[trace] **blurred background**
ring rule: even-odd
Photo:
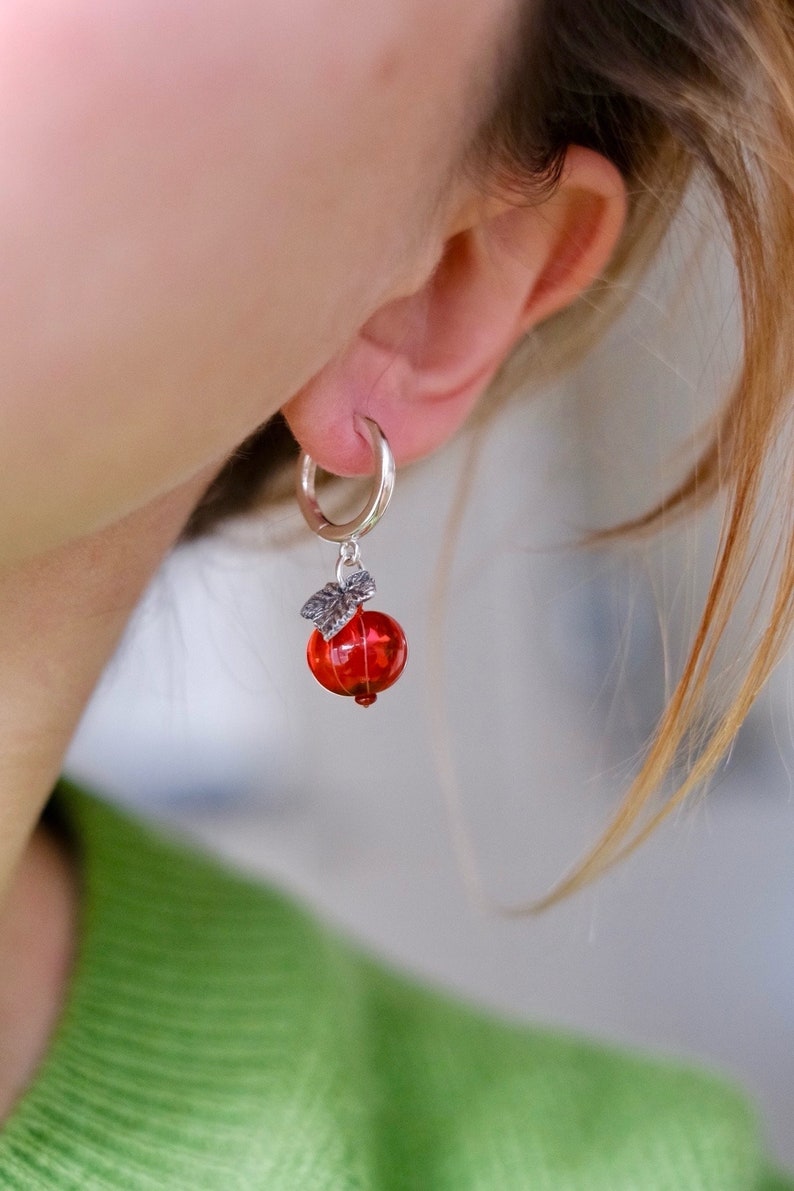
[[[410,640],[410,663],[401,681],[366,711],[317,687],[303,661],[309,627],[297,613],[307,596],[334,576],[335,549],[310,535],[294,505],[285,505],[175,553],[152,586],[80,727],[67,766],[74,776],[121,802],[177,824],[237,864],[291,890],[389,961],[505,1014],[708,1063],[742,1082],[761,1107],[771,1148],[794,1168],[794,890],[790,663],[782,664],[706,795],[681,810],[628,862],[586,891],[539,917],[509,918],[497,910],[540,897],[577,861],[615,809],[664,702],[668,674],[683,651],[708,582],[719,524],[718,508],[657,539],[600,550],[576,548],[583,533],[646,510],[682,473],[688,443],[725,389],[739,341],[733,275],[700,207],[692,206],[675,225],[656,267],[603,343],[559,383],[514,399],[483,431],[473,427],[441,455],[400,475],[391,509],[361,551],[379,586],[375,604],[401,621]],[[437,572],[446,546],[452,559],[443,585]],[[458,534],[449,520],[462,509]]]

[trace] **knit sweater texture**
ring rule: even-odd
[[[281,893],[246,881],[66,785],[57,794],[78,844],[82,878],[82,938],[69,998],[45,1065],[0,1134],[0,1188],[22,1191],[648,1191],[790,1191],[794,1184],[766,1169],[759,1148],[756,1122],[740,1093],[713,1076],[498,1019],[413,982],[373,960]]]

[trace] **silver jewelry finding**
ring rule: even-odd
[[[346,580],[340,576],[337,583],[329,583],[305,602],[299,614],[306,619],[311,620],[326,641],[332,639],[355,615],[359,607],[376,593],[375,583],[370,574],[364,569],[359,569]],[[338,577],[342,564],[340,559],[337,570]]]
[[[353,542],[367,533],[375,526],[387,508],[394,489],[395,477],[395,465],[393,455],[386,439],[377,424],[369,418],[362,418],[369,432],[376,469],[375,481],[367,504],[358,516],[344,524],[337,524],[329,520],[321,510],[315,492],[316,463],[306,452],[302,452],[298,465],[297,499],[302,512],[310,528],[324,540],[337,543]]]

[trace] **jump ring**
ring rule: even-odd
[[[338,524],[330,521],[321,510],[315,494],[316,462],[305,452],[301,453],[298,463],[297,499],[302,512],[310,528],[324,540],[337,543],[342,543],[360,538],[374,527],[387,508],[393,492],[395,479],[395,465],[393,455],[387,441],[378,425],[370,419],[362,418],[369,432],[376,469],[375,481],[367,504],[358,516],[345,524]]]

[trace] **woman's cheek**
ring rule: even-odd
[[[287,31],[272,14],[269,27],[251,14],[268,4],[156,4],[34,4],[0,26],[0,223],[5,289],[14,293],[13,310],[4,311],[34,337],[81,348],[88,323],[95,342],[166,340],[178,333],[182,350],[225,340],[242,316],[249,318],[263,301],[279,306],[278,344],[301,317],[322,315],[322,301],[333,291],[341,305],[363,289],[361,309],[375,293],[373,255],[384,230],[400,220],[393,187],[380,186],[370,167],[383,133],[367,110],[379,106],[378,94],[367,104],[362,65],[336,78],[322,49],[306,50],[294,20]]]
[[[333,4],[328,0],[179,0],[118,3],[27,1],[0,12],[0,336],[5,401],[0,404],[0,558],[7,557],[11,541],[42,544],[97,527],[153,499],[231,449],[316,374],[410,271],[449,162],[430,147],[442,140],[428,71],[415,80],[409,24],[379,20],[393,0]],[[354,53],[342,16],[363,32]]]
[[[96,527],[150,500],[233,447],[318,370],[366,316],[389,267],[381,233],[401,220],[367,185],[368,114],[354,111],[355,92],[340,88],[324,102],[290,90],[299,63],[267,67],[272,44],[248,28],[251,5],[201,5],[192,23],[188,4],[154,5],[31,4],[0,16],[0,350],[4,371],[4,400],[0,405],[0,558],[8,558],[15,539],[34,548]]]

